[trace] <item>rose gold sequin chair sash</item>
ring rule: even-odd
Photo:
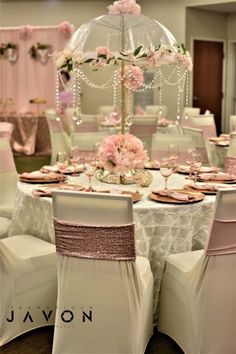
[[[70,256],[80,258],[117,261],[134,261],[135,258],[134,224],[131,224],[119,226],[100,226],[84,225],[69,223],[54,218],[54,225],[57,253],[66,256]]]

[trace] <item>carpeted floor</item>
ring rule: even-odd
[[[1,348],[0,349],[0,354],[51,354],[52,346],[53,331],[53,327],[45,327],[27,333],[15,339]],[[147,348],[144,354],[183,354],[182,350],[177,346],[177,344],[168,337],[163,334],[157,333],[156,329],[153,336],[150,340]]]

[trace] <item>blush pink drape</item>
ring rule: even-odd
[[[29,53],[30,47],[38,42],[42,44],[48,44],[52,46],[52,52],[64,49],[67,41],[68,41],[59,30],[57,26],[51,27],[34,27],[30,37],[25,40],[20,38],[20,31],[21,27],[10,28],[0,28],[0,43],[13,43],[18,45],[19,55],[18,59],[16,63],[11,63],[6,59],[0,58],[0,98],[13,98],[13,105],[8,109],[19,111],[26,111],[31,110],[36,111],[35,105],[30,104],[28,100],[39,97],[46,100],[47,104],[42,106],[43,109],[55,107],[56,69],[52,57],[49,58],[47,64],[43,64],[39,61],[32,59]]]

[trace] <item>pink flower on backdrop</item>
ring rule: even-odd
[[[140,15],[141,13],[141,9],[140,5],[137,4],[135,0],[119,0],[113,2],[113,5],[108,6],[108,10],[109,14],[114,15],[121,15],[125,14]]]
[[[186,54],[180,53],[176,53],[176,60],[181,64],[188,70],[191,71],[193,67],[192,59],[189,52],[184,53]]]
[[[22,27],[21,28],[19,31],[20,39],[25,40],[27,40],[32,36],[33,28],[31,25],[27,25]]]
[[[106,169],[111,173],[119,173],[120,175],[124,175],[132,169],[143,167],[148,160],[147,152],[144,150],[142,142],[134,136],[129,134],[119,134],[117,135],[109,136],[104,139],[99,148],[98,152],[100,163],[100,165]]]
[[[66,21],[62,22],[62,23],[58,25],[58,29],[61,34],[66,38],[72,37],[71,36],[74,31],[74,26],[68,22]]]

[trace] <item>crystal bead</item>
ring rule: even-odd
[[[60,122],[58,121],[60,121],[60,117],[58,115],[56,118],[56,121]]]
[[[81,116],[78,116],[77,119],[76,123],[77,125],[81,125],[82,124],[82,120]]]
[[[133,122],[133,119],[131,115],[128,115],[126,118],[125,123],[127,127],[128,125],[128,127],[132,126]]]

